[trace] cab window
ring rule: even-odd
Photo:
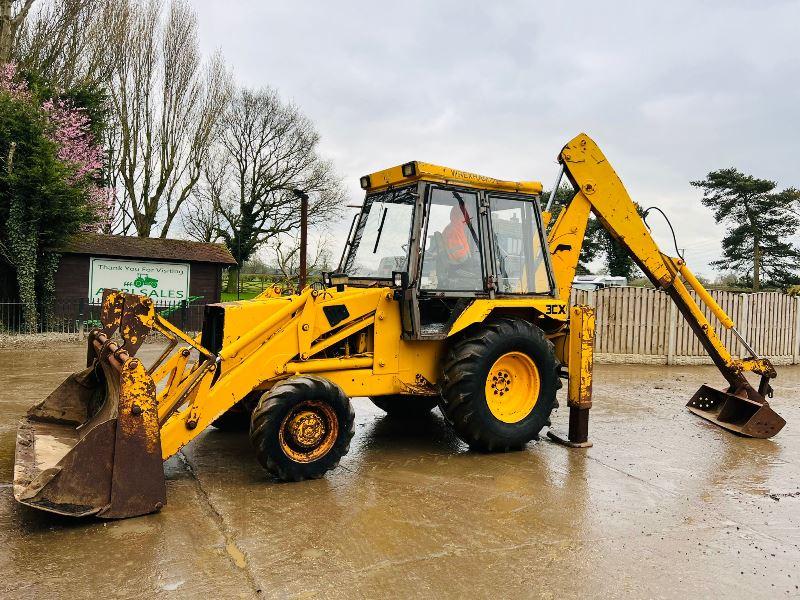
[[[472,192],[433,188],[430,193],[427,215],[426,235],[423,262],[420,281],[420,290],[465,291],[483,291],[483,278],[477,203],[477,194]]]
[[[535,201],[528,199],[517,199],[505,197],[494,196],[490,198],[490,212],[492,231],[492,240],[498,293],[546,293],[550,291],[550,282],[548,277]]]

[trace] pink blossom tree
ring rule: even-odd
[[[48,98],[41,103],[40,108],[50,123],[49,137],[58,146],[58,159],[72,167],[74,172],[67,183],[85,188],[87,200],[97,218],[95,222],[86,225],[85,230],[94,231],[108,227],[113,207],[114,193],[112,188],[101,185],[104,153],[103,147],[95,140],[91,130],[91,120],[83,108],[74,106],[70,100]],[[0,92],[5,92],[20,100],[34,101],[26,82],[18,77],[16,64],[12,63],[0,64]]]
[[[59,146],[58,159],[73,166],[75,170],[69,183],[79,185],[85,183],[89,202],[98,218],[96,222],[86,226],[86,230],[95,230],[108,227],[113,203],[113,193],[111,189],[100,185],[99,181],[102,173],[104,152],[103,148],[97,144],[91,131],[91,120],[84,109],[72,106],[69,101],[48,99],[42,105],[42,109],[47,115],[52,125],[51,139]]]

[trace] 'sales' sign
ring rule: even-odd
[[[190,264],[136,261],[100,258],[91,258],[89,280],[89,297],[92,302],[101,302],[103,288],[112,288],[150,297],[156,305],[172,304],[189,298]]]

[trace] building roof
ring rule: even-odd
[[[174,239],[148,238],[90,233],[80,233],[71,237],[59,251],[63,254],[81,254],[144,259],[171,260],[186,262],[199,262],[235,265],[236,261],[228,249],[224,244],[198,242]]]

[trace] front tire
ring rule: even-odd
[[[302,376],[280,382],[264,395],[253,413],[250,428],[250,440],[260,463],[270,474],[283,481],[297,481],[320,478],[328,471],[337,466],[340,460],[348,451],[354,432],[354,413],[351,403],[339,386],[322,378],[310,376]]]
[[[522,448],[526,443],[536,438],[548,421],[556,402],[556,392],[562,386],[558,375],[559,363],[555,357],[554,347],[539,328],[524,320],[503,318],[485,324],[478,330],[460,339],[451,347],[444,364],[442,376],[442,412],[453,426],[458,436],[473,448],[484,451],[505,451]]]

